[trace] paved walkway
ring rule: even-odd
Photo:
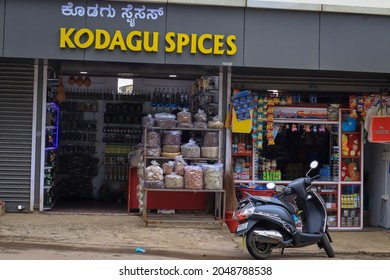
[[[223,259],[251,259],[240,243],[240,238],[233,236],[225,225],[221,228],[215,225],[201,224],[157,224],[146,227],[140,217],[135,215],[59,215],[39,213],[8,213],[0,217],[0,243],[11,242],[45,246],[59,249],[69,247],[76,249],[124,252],[134,253],[137,248],[142,248],[150,255],[173,256],[190,259],[218,258]],[[333,243],[335,254],[367,254],[381,258],[390,259],[390,231],[382,228],[369,228],[358,231],[332,231]],[[287,251],[297,250],[315,254],[320,253],[316,245],[303,248],[291,249]]]

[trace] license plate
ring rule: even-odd
[[[248,222],[244,222],[246,223],[239,224],[237,227],[237,232],[240,231],[247,229],[248,225]]]

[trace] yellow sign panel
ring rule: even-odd
[[[112,51],[117,50],[138,52],[142,51],[149,52],[159,52],[159,32],[139,31],[135,30],[124,34],[120,30],[116,30],[112,35],[107,30],[99,29],[92,30],[87,28],[75,29],[77,28],[60,28],[60,48],[81,49],[93,48],[97,50],[102,50],[106,49]],[[165,35],[165,42],[164,51],[168,53],[176,53],[180,54],[187,50],[192,54],[201,53],[207,55],[211,54],[216,55],[224,55],[233,56],[237,51],[237,47],[235,43],[236,39],[236,35],[207,34],[192,34],[169,32]]]

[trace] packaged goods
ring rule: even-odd
[[[200,148],[195,142],[193,139],[190,139],[189,142],[183,145],[181,145],[181,154],[184,156],[182,157],[195,158],[199,158],[200,156]]]
[[[189,165],[185,167],[184,178],[184,188],[187,189],[203,189],[203,172],[202,167],[198,166]]]
[[[162,144],[165,145],[175,145],[179,146],[181,145],[181,141],[182,131],[176,130],[169,130],[167,131],[163,131],[162,138]]]
[[[163,145],[162,148],[162,153],[180,153],[180,145]]]
[[[168,113],[158,113],[156,114],[155,115],[155,125],[162,128],[172,128],[176,127],[177,124],[176,115]]]
[[[161,148],[146,148],[145,156],[150,157],[160,157],[161,155]]]
[[[217,158],[218,156],[219,151],[219,147],[201,147],[201,156],[204,158]]]
[[[194,122],[194,127],[196,128],[207,129],[207,123],[205,122]]]
[[[214,120],[209,121],[208,124],[208,128],[218,129],[222,129],[224,127],[224,123],[223,123],[221,118],[218,116],[217,116],[212,119]]]
[[[148,115],[143,117],[142,118],[142,126],[145,127],[152,127],[154,126],[154,122],[155,120],[151,114]]]
[[[194,127],[194,123],[179,123],[178,122],[177,127],[182,128],[192,128]]]
[[[156,161],[152,161],[150,167],[149,165],[146,169],[145,180],[157,180],[164,181],[163,170]]]
[[[166,152],[164,152],[160,154],[162,155],[160,156],[164,157],[173,158],[180,155],[182,154],[179,152],[170,153]]]
[[[202,167],[203,171],[204,185],[204,189],[215,190],[223,189],[223,164],[215,164],[213,165],[203,165]]]
[[[154,117],[155,117],[156,120],[167,119],[171,119],[175,120],[176,119],[176,115],[169,113],[156,113]]]
[[[160,148],[161,146],[161,136],[159,132],[155,131],[148,131],[146,135],[146,147],[153,148]]]
[[[200,122],[207,122],[207,114],[203,111],[205,110],[199,109],[197,113],[194,115],[195,121]]]
[[[177,121],[173,119],[157,119],[156,118],[155,123],[157,127],[166,128],[173,128],[177,126]]]
[[[184,110],[178,113],[177,114],[177,121],[180,123],[192,123],[192,116],[190,112],[186,109],[182,109]]]
[[[169,189],[182,189],[184,186],[183,181],[184,183],[184,177],[175,173],[171,173],[171,174],[165,176],[165,187]]]
[[[175,162],[173,161],[168,161],[170,162],[163,163],[162,167],[163,171],[164,176],[165,175],[168,175],[174,172],[174,170]]]
[[[164,181],[156,180],[145,180],[144,183],[144,188],[149,189],[161,189],[165,188],[165,184]]]
[[[183,176],[185,171],[185,167],[188,165],[185,160],[184,160],[182,155],[175,157],[175,173],[179,175]]]
[[[143,147],[139,146],[131,152],[129,153],[128,157],[130,162],[130,166],[132,166],[137,167],[142,161],[142,148]]]
[[[204,138],[203,145],[205,147],[218,147],[219,145],[219,136],[218,132],[214,131],[208,131],[204,134]]]

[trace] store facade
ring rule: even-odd
[[[20,59],[34,69],[34,82],[30,90],[32,99],[29,108],[34,114],[31,124],[31,168],[24,184],[28,200],[19,195],[19,189],[9,184],[21,177],[19,167],[15,166],[15,172],[1,175],[0,198],[6,202],[7,211],[31,211],[44,208],[44,140],[41,136],[45,121],[44,117],[47,89],[51,79],[63,74],[68,74],[94,69],[94,73],[122,73],[134,71],[140,73],[144,70],[151,78],[154,71],[167,73],[173,70],[219,77],[219,112],[225,118],[233,87],[257,91],[273,89],[306,93],[315,91],[333,96],[364,93],[379,93],[387,90],[390,84],[387,74],[390,68],[390,40],[385,35],[390,27],[390,18],[385,16],[342,13],[329,13],[318,11],[300,11],[238,7],[178,5],[163,3],[136,3],[112,1],[35,1],[34,6],[28,0],[8,1],[2,0],[0,4],[0,10],[6,10],[0,29],[2,33],[0,48],[3,61]],[[224,163],[229,165],[232,160],[231,152],[231,130],[227,129],[223,131],[225,145],[223,153]],[[371,219],[375,225],[389,226],[389,202],[380,198],[383,203],[380,213],[385,213],[380,222],[376,216]],[[385,185],[370,195],[373,205],[387,190]],[[2,164],[6,165],[11,158],[8,152],[2,152]],[[21,19],[32,19],[29,23],[20,24]],[[10,143],[6,151],[14,151]],[[380,185],[386,184],[383,180],[376,183]],[[360,173],[364,173],[362,160]],[[359,180],[363,186],[363,176]],[[362,227],[361,219],[358,228]]]

